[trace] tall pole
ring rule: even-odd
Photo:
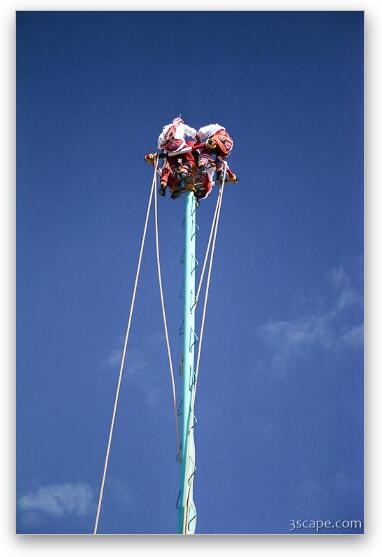
[[[196,259],[195,255],[196,225],[196,202],[193,192],[186,192],[184,228],[185,234],[184,257],[184,311],[183,334],[183,418],[181,442],[181,472],[180,489],[178,501],[178,534],[194,534],[196,524],[196,510],[193,500],[193,482],[195,471],[195,452],[193,427],[194,423],[194,414],[192,393],[195,386],[194,367],[194,348],[197,339],[195,333],[195,291]]]

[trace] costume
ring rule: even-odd
[[[170,156],[172,157],[167,156],[161,170],[161,187],[163,190],[167,186],[170,176],[179,179],[187,177],[190,172],[196,170],[196,162],[195,157],[192,151],[178,155]],[[184,148],[188,147],[192,147],[194,143],[193,141],[186,141]]]
[[[201,148],[199,152],[199,158],[198,163],[199,169],[203,170],[214,159],[215,159],[217,179],[221,181],[224,164],[227,158],[231,152],[233,147],[233,140],[225,128],[219,124],[215,123],[204,126],[197,132],[196,138],[199,143],[205,143],[205,147]],[[229,180],[233,181],[237,180],[235,174],[231,171],[227,164],[227,176]]]
[[[194,191],[196,199],[202,199],[207,197],[211,191],[214,184],[214,180],[222,182],[225,167],[226,171],[225,182],[237,182],[237,177],[227,165],[226,160],[233,147],[233,141],[224,127],[219,124],[210,124],[201,128],[198,132],[193,128],[185,124],[181,118],[175,118],[172,122],[164,127],[158,139],[158,146],[161,152],[154,154],[148,154],[144,157],[149,164],[154,164],[158,157],[164,160],[162,167],[158,167],[158,172],[161,176],[160,185],[160,194],[164,196],[167,187],[171,190],[173,199],[177,198],[185,191]]]
[[[168,182],[170,175],[177,175],[181,178],[187,177],[189,173],[195,169],[196,165],[195,157],[191,151],[178,155],[169,156],[188,147],[193,147],[196,137],[196,130],[185,124],[182,119],[178,117],[169,124],[164,127],[158,139],[158,146],[166,156],[164,164],[162,168],[161,183],[162,192],[164,192]]]

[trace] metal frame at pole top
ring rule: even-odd
[[[196,202],[193,192],[186,192],[185,197],[184,242],[184,296],[183,351],[183,421],[181,433],[181,472],[178,523],[178,534],[191,534],[195,532],[196,518],[196,511],[193,499],[193,480],[195,472],[195,453],[193,428],[194,424],[194,416],[192,392],[195,386],[194,367],[194,349],[196,341],[195,326],[195,280],[197,260],[195,256],[196,236]]]

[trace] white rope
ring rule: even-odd
[[[211,242],[213,235],[217,214],[219,208],[221,195],[221,189],[220,187],[215,209],[212,223],[208,242],[206,250],[203,264],[198,286],[197,293],[195,298],[194,307],[196,307],[198,303],[201,289],[202,287],[204,276],[205,271],[208,259]]]
[[[177,449],[177,458],[180,459],[180,443],[178,419],[175,382],[170,344],[168,331],[166,314],[163,290],[160,259],[159,238],[158,213],[157,202],[157,193],[156,180],[155,178],[154,199],[154,208],[155,226],[156,248],[158,278],[162,311],[168,357],[172,388],[173,402],[175,421]]]
[[[155,160],[154,173],[149,200],[147,208],[141,244],[137,267],[129,315],[125,338],[116,392],[110,428],[103,472],[99,496],[97,511],[94,528],[94,534],[97,534],[99,519],[102,505],[104,489],[108,466],[112,439],[119,396],[123,373],[132,318],[141,264],[143,252],[146,236],[147,228],[152,201],[153,193],[155,189],[156,178],[156,174],[158,163],[158,159]]]
[[[216,223],[213,236],[209,266],[206,285],[206,291],[204,301],[201,325],[196,365],[195,372],[195,383],[193,392],[194,396],[193,398],[195,399],[196,388],[197,384],[200,361],[202,344],[203,338],[205,321],[209,290],[212,268],[215,248],[217,232],[218,228],[221,208],[225,182],[226,174],[227,164],[225,164],[221,188],[220,189],[220,195],[219,204],[216,217]]]

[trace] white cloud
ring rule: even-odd
[[[343,514],[344,519],[351,508],[355,508],[358,497],[362,494],[363,490],[362,482],[357,478],[348,475],[341,471],[339,471],[324,478],[319,481],[314,478],[306,478],[295,488],[291,505],[292,512],[299,518],[311,518],[321,516],[330,519],[333,514],[339,517]]]
[[[120,365],[122,354],[122,349],[120,348],[116,348],[111,351],[111,352],[107,358],[106,358],[105,362],[108,366],[109,367],[115,368],[119,363]]]
[[[309,348],[318,347],[325,350],[340,350],[346,347],[355,349],[363,344],[363,323],[355,325],[349,322],[347,310],[362,306],[362,298],[357,292],[351,280],[342,267],[332,269],[329,276],[330,282],[324,293],[331,300],[325,304],[321,303],[320,310],[313,313],[306,313],[290,320],[272,320],[258,328],[258,332],[270,350],[268,370],[270,367],[278,376],[283,376],[292,359],[302,354]]]
[[[356,304],[362,303],[362,297],[358,295],[349,276],[342,267],[336,267],[331,270],[330,275],[332,282],[337,291],[337,298],[333,310],[335,312],[340,312],[347,308]]]
[[[135,499],[134,498],[130,487],[124,479],[116,478],[111,478],[108,482],[108,488],[110,491],[112,497],[116,502],[120,504],[125,508],[134,504]]]
[[[360,324],[355,326],[344,333],[341,338],[342,342],[353,347],[362,346],[364,341],[364,325]]]
[[[36,491],[28,493],[20,498],[18,501],[19,508],[29,517],[33,516],[36,511],[42,512],[55,517],[65,517],[70,515],[83,516],[87,515],[92,509],[93,497],[93,491],[87,483],[70,483],[54,484],[40,487]]]
[[[133,375],[138,374],[149,365],[144,355],[143,351],[128,347],[125,360],[125,373],[129,375]],[[104,366],[110,369],[119,369],[121,362],[123,350],[123,346],[122,344],[118,347],[112,349],[110,353],[103,362]]]
[[[157,365],[157,357],[156,350],[159,343],[163,341],[163,352],[165,349],[165,338],[163,334],[158,332],[154,332],[147,335],[144,339],[140,339],[138,346],[129,346],[126,355],[124,369],[124,381],[129,383],[137,389],[149,407],[155,407],[160,400],[163,392],[162,379],[167,377],[154,372]],[[123,349],[123,339],[118,338],[118,347],[113,348],[108,356],[101,362],[103,367],[113,373],[119,373]],[[167,365],[166,361],[160,369],[165,371]]]
[[[310,315],[299,319],[287,321],[272,321],[262,326],[260,330],[267,339],[272,342],[277,342],[292,347],[302,345],[307,346],[316,343],[326,345],[330,344],[330,339],[328,333],[327,321],[328,315],[317,315],[319,316]]]

